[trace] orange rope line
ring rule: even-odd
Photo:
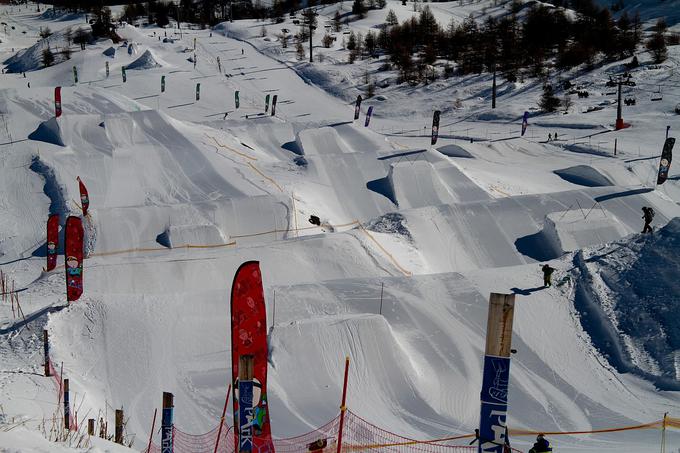
[[[361,223],[357,221],[359,227],[377,246],[390,260],[405,276],[410,276],[413,274],[401,266],[393,256],[393,255],[388,252],[364,227]]]

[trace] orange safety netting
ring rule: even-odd
[[[342,444],[342,452],[407,452],[417,451],[421,452],[470,453],[477,450],[477,446],[465,445],[452,445],[454,441],[467,444],[475,435],[466,435],[431,441],[415,440],[389,432],[370,423],[348,410],[346,413]],[[340,418],[337,417],[321,427],[302,435],[290,438],[273,440],[276,453],[298,453],[314,451],[321,453],[329,453],[337,451],[337,440]],[[218,427],[202,435],[192,435],[174,428],[174,453],[214,453]],[[233,429],[225,424],[222,430],[217,451],[221,453],[235,453]],[[325,447],[319,450],[309,449],[317,441],[325,441]],[[147,453],[161,453],[161,448],[153,442]],[[158,430],[153,438],[158,439]],[[518,450],[512,449],[516,453],[522,453]]]

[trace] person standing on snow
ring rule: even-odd
[[[543,434],[538,434],[536,441],[533,446],[529,453],[547,453],[552,452],[552,448],[550,446],[549,441],[545,438]]]
[[[643,233],[652,233],[653,230],[651,226],[651,223],[653,219],[655,214],[653,209],[650,207],[642,207],[643,214],[642,219],[644,219],[644,226],[642,232]]]
[[[553,268],[547,264],[544,264],[541,269],[543,273],[544,287],[550,287],[551,285],[551,280],[553,272],[557,269]]]

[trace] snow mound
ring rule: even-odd
[[[125,67],[128,70],[138,70],[151,69],[156,68],[164,66],[159,63],[156,57],[150,49],[147,49],[141,56],[134,61]]]
[[[553,212],[546,215],[544,225],[543,233],[549,244],[557,256],[561,255],[566,252],[579,250],[586,247],[618,240],[633,232],[621,222],[610,212],[599,209],[594,209],[589,211],[574,210]]]
[[[577,264],[582,274],[580,281],[581,290],[575,301],[575,306],[581,313],[581,321],[584,328],[590,335],[594,344],[620,372],[634,372],[654,382],[658,387],[677,390],[680,377],[680,281],[677,276],[680,272],[680,218],[676,217],[659,231],[647,236],[638,236],[612,244],[604,249],[584,251],[577,256]]]
[[[72,29],[69,27],[54,33],[47,38],[39,40],[38,42],[30,47],[19,51],[9,58],[4,61],[6,68],[5,72],[10,73],[19,73],[38,70],[44,67],[42,60],[43,54],[43,50],[49,47],[54,55],[54,66],[67,60],[61,50],[65,48],[69,45],[66,39],[66,32]]]
[[[57,118],[53,117],[48,120],[41,123],[35,131],[27,137],[31,140],[40,141],[63,147],[66,145],[63,139],[60,124]]]
[[[613,185],[609,179],[592,167],[585,165],[579,165],[557,170],[553,172],[563,179],[573,184],[589,187],[596,187],[609,186]]]
[[[175,225],[171,226],[156,239],[159,243],[170,248],[197,244],[209,246],[210,245],[221,245],[227,243],[227,239],[220,229],[215,225],[206,224],[202,225]]]
[[[108,48],[102,52],[103,55],[109,57],[114,58],[116,53],[116,49],[114,47],[110,47]]]
[[[473,156],[467,151],[461,147],[457,145],[450,144],[446,145],[436,148],[440,153],[449,157],[454,157],[473,158]]]

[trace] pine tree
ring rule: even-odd
[[[391,26],[399,25],[398,24],[399,22],[396,13],[391,9],[390,9],[387,14],[385,21],[386,25]]]
[[[667,49],[665,39],[665,33],[667,29],[667,25],[664,19],[660,18],[653,28],[654,34],[647,40],[646,45],[647,49],[651,52],[655,63],[658,64],[666,60],[667,56]]]
[[[49,47],[45,49],[44,49],[42,53],[42,62],[45,67],[47,67],[51,66],[54,62],[55,58],[50,48]]]
[[[556,111],[560,104],[560,100],[555,96],[553,88],[551,84],[547,83],[543,87],[543,93],[541,99],[539,103],[539,107],[545,112],[550,113]]]
[[[357,15],[361,18],[364,18],[367,10],[363,0],[354,0],[352,7],[352,13]]]

